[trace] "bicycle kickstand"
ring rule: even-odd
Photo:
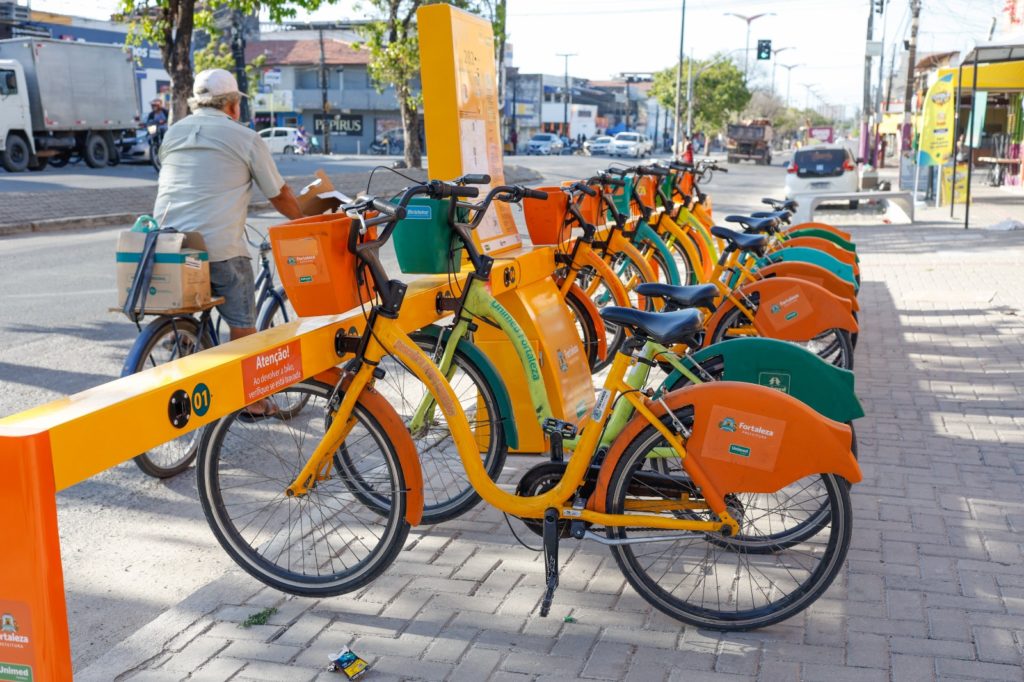
[[[548,616],[553,599],[554,593],[559,583],[558,566],[559,531],[559,511],[553,508],[549,508],[545,512],[543,522],[543,546],[545,565],[546,586],[540,609],[540,617]]]

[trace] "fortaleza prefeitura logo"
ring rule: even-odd
[[[731,417],[726,417],[718,425],[721,430],[729,432],[736,432],[737,426],[735,419]]]

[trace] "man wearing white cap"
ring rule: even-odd
[[[197,74],[189,104],[194,113],[169,127],[159,151],[162,163],[154,215],[163,227],[199,232],[203,237],[209,254],[212,294],[225,297],[225,303],[217,308],[229,327],[232,340],[255,332],[255,290],[252,264],[244,233],[253,183],[257,185],[278,211],[291,219],[303,217],[294,195],[278,171],[266,144],[255,131],[239,123],[241,94],[233,75],[222,69],[208,69]],[[252,414],[260,413],[261,405],[250,406]]]

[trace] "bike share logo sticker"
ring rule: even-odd
[[[406,207],[406,219],[413,220],[432,220],[432,206],[428,205],[410,205]]]
[[[32,682],[33,678],[34,652],[30,624],[30,611],[25,603],[0,600],[0,681],[9,682]]]
[[[711,410],[699,444],[699,451],[702,457],[767,471],[773,470],[780,451],[786,424],[783,420],[722,406],[715,406]]]
[[[301,343],[296,340],[249,357],[242,360],[243,393],[247,404],[272,394],[302,379]],[[204,410],[209,408],[208,403]]]
[[[771,321],[778,328],[786,326],[799,318],[806,318],[811,314],[812,308],[798,287],[792,287],[767,304],[768,309],[771,316]]]
[[[760,372],[758,376],[758,384],[789,394],[791,383],[791,374],[784,372],[769,372]]]

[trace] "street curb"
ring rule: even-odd
[[[176,605],[172,606],[110,649],[83,669],[74,672],[75,682],[108,682],[134,670],[162,653],[179,651],[203,631],[209,628],[212,623],[202,624],[203,619],[227,604],[243,604],[263,589],[263,586],[239,571],[233,571],[201,587]],[[168,633],[179,633],[174,637],[169,637]]]

